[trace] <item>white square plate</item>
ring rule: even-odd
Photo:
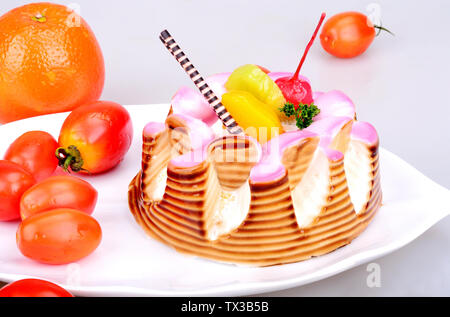
[[[389,253],[409,243],[450,213],[450,191],[432,181],[395,155],[384,149],[380,149],[381,182],[383,193],[383,204],[366,230],[350,244],[326,255],[298,263],[262,268],[250,268],[218,263],[181,254],[147,236],[137,224],[128,209],[127,196],[128,184],[140,168],[141,148],[141,132],[147,121],[163,121],[168,111],[168,104],[128,106],[135,129],[134,142],[124,161],[115,169],[102,175],[85,177],[99,192],[99,201],[93,215],[102,226],[103,240],[99,248],[91,255],[75,264],[55,266],[40,264],[24,257],[16,247],[15,236],[18,222],[0,222],[0,280],[7,282],[28,277],[43,278],[59,284],[77,295],[91,296],[234,296],[254,294],[284,289],[310,283],[336,274]],[[45,130],[57,137],[63,121],[68,113],[64,113],[32,118],[0,126],[0,155],[2,155],[12,141],[24,132],[32,130]]]

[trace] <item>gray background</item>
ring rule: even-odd
[[[313,90],[341,89],[355,101],[359,120],[372,122],[380,134],[382,146],[397,154],[428,176],[445,187],[450,188],[450,171],[448,164],[450,157],[450,93],[450,44],[449,40],[450,18],[450,1],[299,1],[254,1],[242,0],[212,1],[186,0],[182,1],[106,0],[79,0],[75,1],[53,1],[64,4],[76,3],[96,34],[104,53],[107,75],[102,98],[126,104],[166,103],[180,85],[189,85],[189,80],[159,41],[158,34],[164,28],[168,28],[197,67],[205,75],[234,69],[242,64],[255,63],[277,71],[293,71],[322,11],[326,11],[329,16],[339,12],[352,10],[367,12],[367,5],[374,3],[380,5],[383,24],[395,33],[395,38],[386,33],[380,35],[365,54],[353,59],[345,60],[335,58],[324,52],[318,40],[311,51],[301,72],[311,79]],[[450,270],[449,266],[450,218],[446,218],[405,248],[375,261],[381,266],[381,288],[366,287],[367,270],[363,265],[333,277],[306,286],[263,295],[290,296],[326,296],[330,295],[377,296],[450,295]],[[0,14],[31,1],[6,0],[0,4]]]

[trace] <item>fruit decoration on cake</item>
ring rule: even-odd
[[[160,38],[197,86],[198,91],[188,87],[181,87],[172,98],[170,111],[164,123],[151,122],[143,129],[142,168],[131,183],[129,189],[129,206],[136,220],[149,235],[181,252],[223,262],[255,266],[267,266],[301,261],[330,252],[349,243],[364,230],[380,206],[382,197],[378,164],[378,135],[373,126],[356,120],[355,105],[347,95],[337,90],[326,92],[314,91],[309,79],[299,74],[301,67],[324,18],[323,14],[295,73],[269,71],[261,66],[249,64],[238,67],[232,72],[221,73],[203,79],[167,31]]]

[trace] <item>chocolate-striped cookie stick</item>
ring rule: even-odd
[[[160,35],[160,39],[169,51],[175,58],[189,76],[201,93],[212,107],[219,118],[230,133],[234,134],[238,134],[243,132],[231,115],[226,109],[198,71],[185,54],[167,30],[163,30]]]

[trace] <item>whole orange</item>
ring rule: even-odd
[[[105,73],[103,55],[94,34],[88,25],[77,13],[65,6],[51,3],[33,3],[12,10],[0,17],[0,123],[5,123],[25,118],[44,114],[69,111],[82,104],[96,100],[100,97],[104,83]]]

